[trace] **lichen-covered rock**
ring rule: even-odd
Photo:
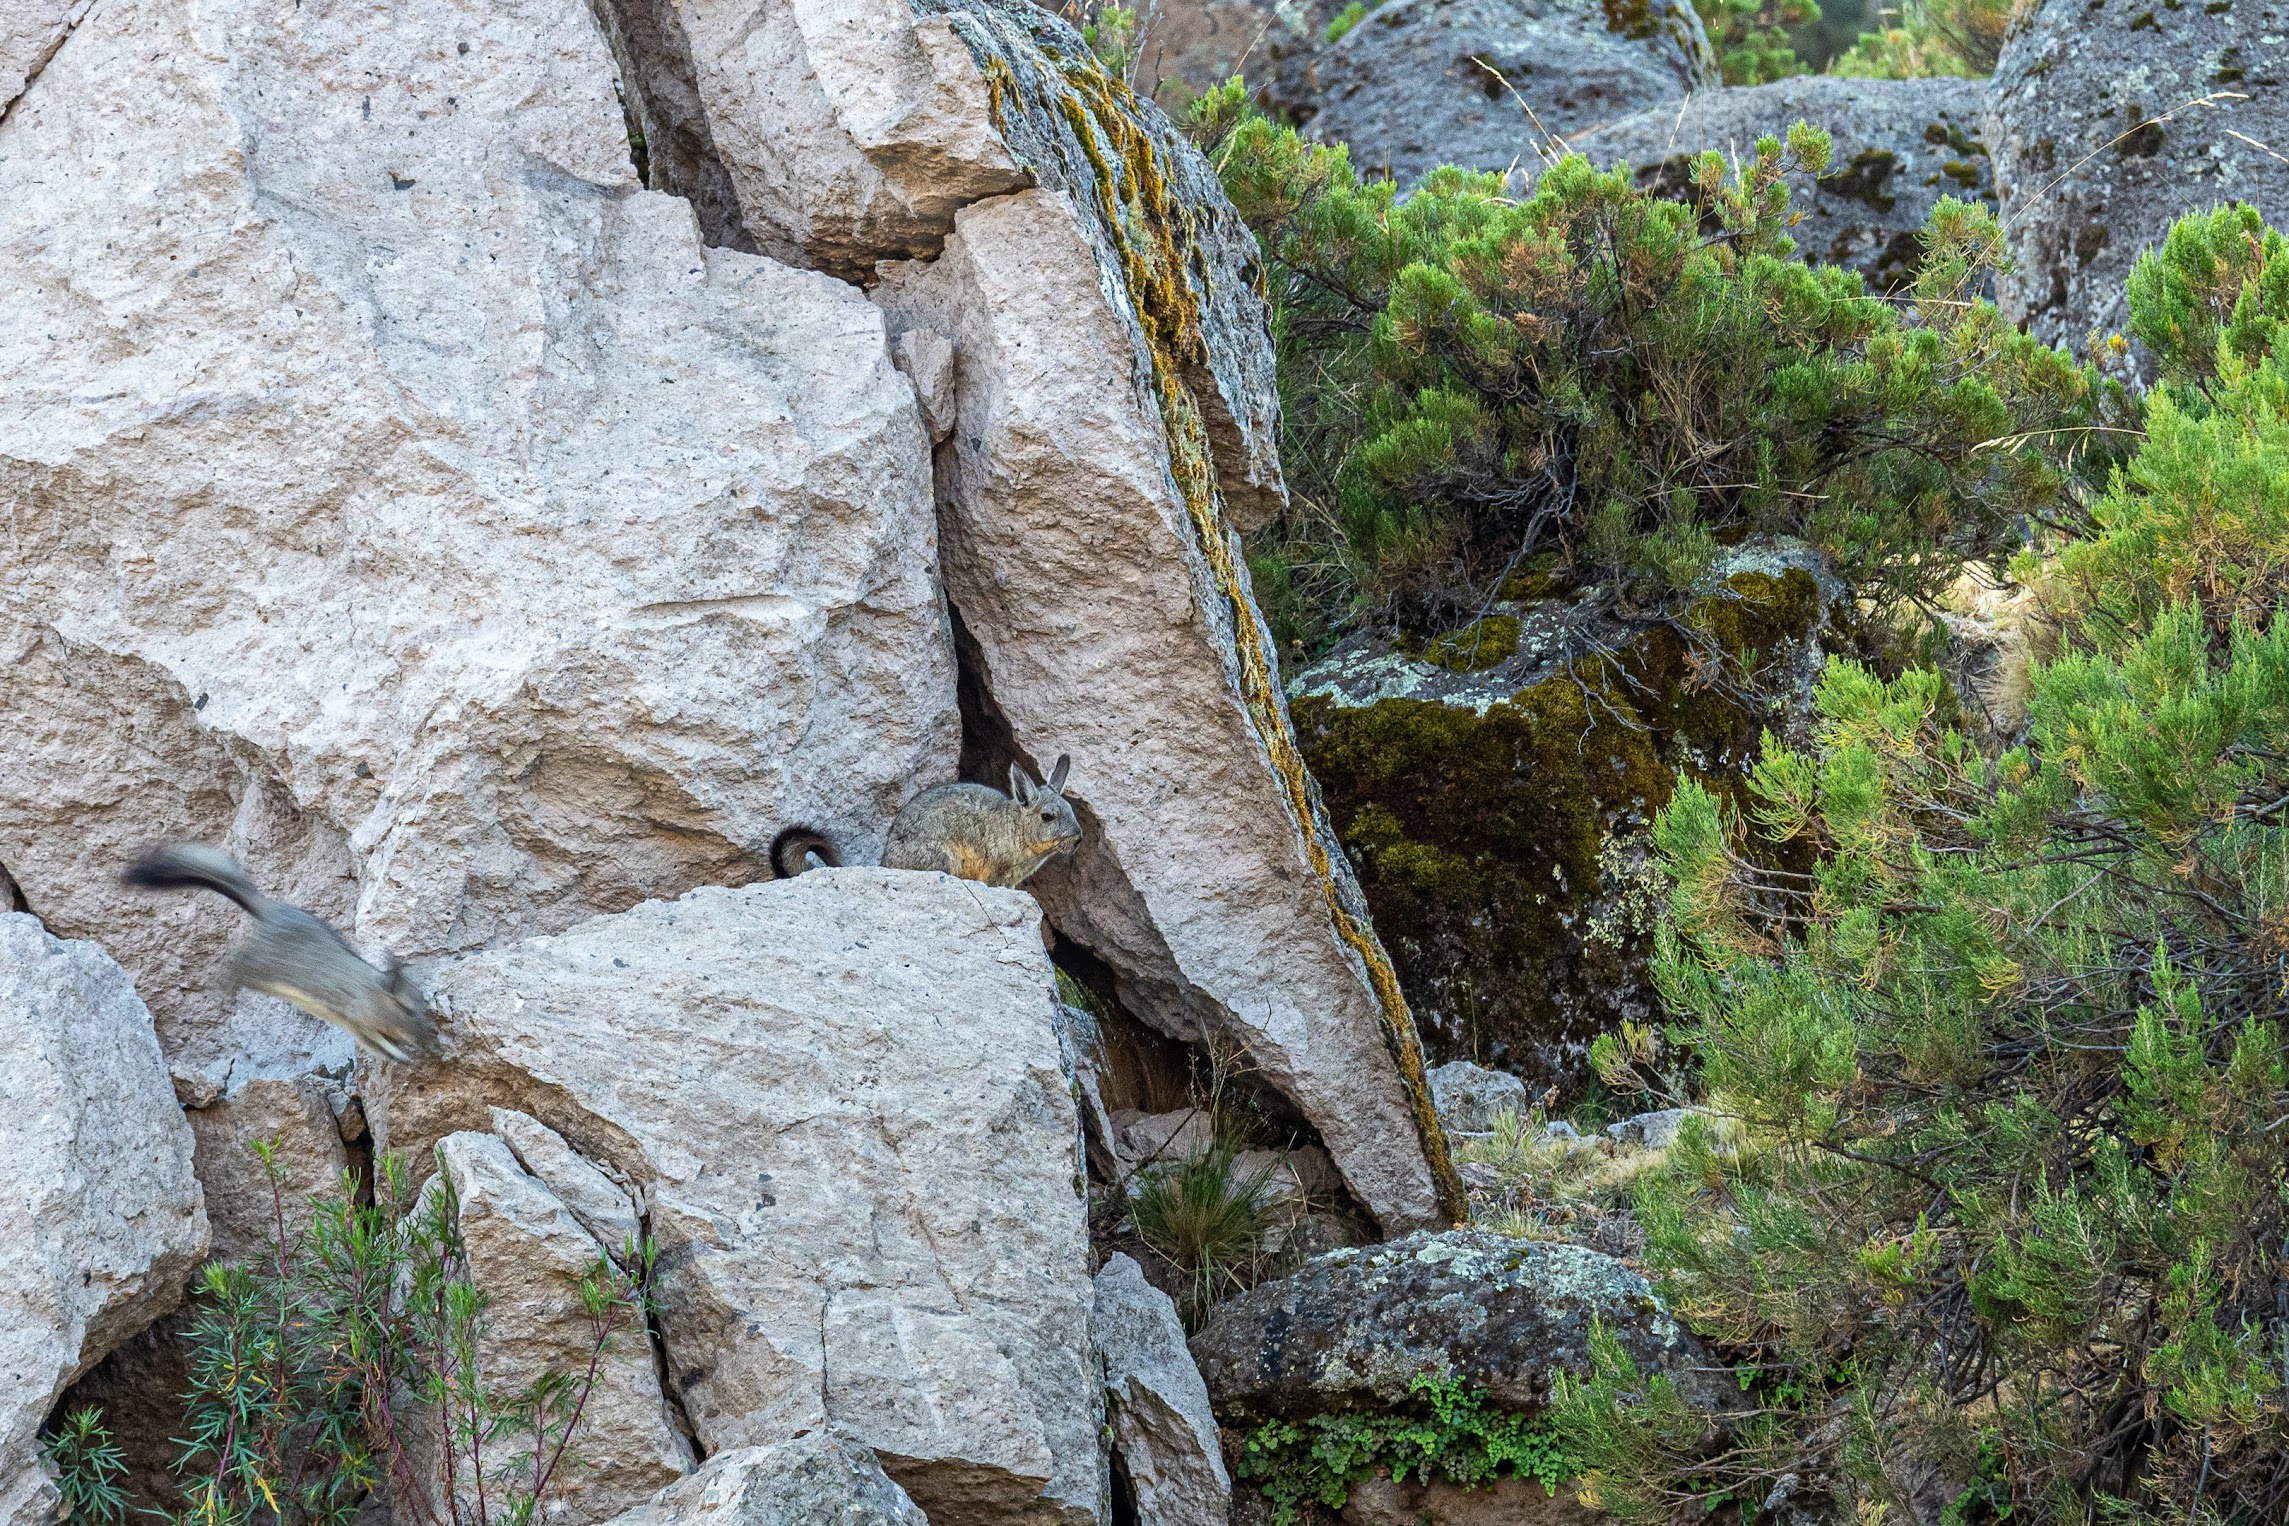
[[[1492,1129],[1495,1118],[1505,1112],[1523,1116],[1529,1106],[1524,1083],[1515,1075],[1486,1068],[1467,1060],[1454,1060],[1432,1068],[1429,1076],[1443,1125],[1453,1133],[1482,1133]]]
[[[697,1472],[615,1519],[611,1526],[930,1526],[926,1518],[865,1447],[822,1431],[798,1439],[728,1451],[710,1458]]]
[[[1115,1252],[1096,1276],[1091,1334],[1104,1364],[1115,1454],[1130,1488],[1138,1520],[1161,1526],[1220,1526],[1229,1518],[1232,1490],[1208,1393],[1187,1347],[1182,1325],[1171,1297],[1146,1281],[1136,1260]]]
[[[2045,0],[2008,36],[1993,79],[1987,132],[2013,269],[1998,280],[1998,299],[2006,315],[2046,342],[2080,352],[2091,335],[2126,331],[2125,280],[2139,253],[2161,241],[2176,216],[2229,201],[2245,202],[2278,219],[2289,204],[2289,164],[2281,156],[2289,139],[2289,29],[2276,6],[2264,3],[2170,4],[2136,0]]]
[[[1911,283],[1923,257],[1919,233],[1942,195],[1994,203],[1994,176],[1981,134],[1987,97],[1986,81],[1957,79],[1883,80],[1806,76],[1754,87],[1718,89],[1660,104],[1570,139],[1568,146],[1604,168],[1627,163],[1641,187],[1689,201],[1692,195],[1689,160],[1703,150],[1717,149],[1730,163],[1753,159],[1756,140],[1764,134],[1783,135],[1798,120],[1829,130],[1834,154],[1824,175],[1792,175],[1790,211],[1804,219],[1791,230],[1802,259],[1859,270],[1872,291],[1889,292]]]
[[[213,978],[240,914],[214,896],[143,897],[117,888],[116,869],[151,838],[202,838],[240,851],[267,889],[415,957],[503,942],[699,885],[766,875],[759,848],[790,817],[814,819],[863,859],[915,782],[950,772],[959,742],[951,648],[938,588],[928,449],[912,388],[891,364],[880,314],[843,282],[702,242],[689,203],[639,186],[607,44],[586,0],[426,0],[376,7],[126,0],[93,9],[0,122],[0,498],[10,505],[0,604],[0,858],[52,928],[102,939],[136,976],[189,1101],[210,1100],[249,1055],[271,1074],[347,1062],[347,1042],[267,997],[235,1001]]]
[[[933,1520],[1084,1523],[1100,1520],[1102,1389],[1087,1335],[1092,1298],[1076,1115],[1062,1066],[1038,907],[1024,895],[925,873],[849,868],[734,889],[709,888],[437,967],[431,978],[447,1055],[434,1066],[375,1068],[365,1093],[378,1144],[421,1166],[436,1139],[489,1126],[497,1106],[537,1119],[589,1160],[635,1188],[659,1255],[659,1332],[670,1381],[708,1455],[834,1426],[868,1447]]]
[[[651,1498],[695,1467],[688,1443],[674,1428],[641,1311],[622,1310],[623,1325],[602,1348],[582,1302],[581,1282],[595,1271],[603,1249],[556,1195],[522,1167],[508,1145],[492,1134],[461,1132],[438,1141],[438,1164],[413,1212],[418,1223],[433,1211],[431,1200],[450,1184],[456,1227],[469,1281],[486,1300],[478,1335],[478,1375],[490,1394],[509,1402],[553,1371],[579,1383],[579,1422],[548,1494],[547,1517],[566,1526],[593,1526]],[[396,1500],[400,1519],[479,1520],[477,1488],[464,1453],[453,1471],[460,1508],[448,1496],[444,1463],[426,1405],[406,1404],[411,1468],[428,1498]],[[392,1478],[393,1496],[405,1484]]]
[[[38,1431],[66,1385],[175,1305],[209,1244],[209,1229],[192,1163],[193,1138],[173,1095],[148,1013],[125,971],[93,943],[56,940],[31,915],[0,914],[0,1177],[8,1185],[0,1194],[0,1521],[12,1526],[57,1518],[59,1498],[40,1457]]]
[[[1743,548],[1687,616],[1727,652],[1755,651],[1770,704],[1744,704],[1703,679],[1692,650],[1673,628],[1584,627],[1575,611],[1554,599],[1501,604],[1478,626],[1406,652],[1373,635],[1351,641],[1293,680],[1291,704],[1301,744],[1400,973],[1433,1060],[1473,1059],[1522,1075],[1531,1091],[1579,1085],[1594,1036],[1655,1012],[1646,966],[1661,890],[1647,832],[1682,768],[1722,789],[1736,783],[1768,726],[1784,736],[1802,724],[1824,657],[1823,632],[1840,591],[1811,552]]]
[[[1694,1336],[1675,1321],[1643,1278],[1614,1257],[1566,1243],[1517,1240],[1484,1231],[1456,1230],[1323,1254],[1289,1277],[1266,1283],[1223,1303],[1190,1343],[1219,1414],[1227,1424],[1346,1410],[1403,1408],[1414,1402],[1414,1379],[1460,1380],[1505,1409],[1531,1415],[1547,1405],[1553,1372],[1589,1372],[1588,1338],[1594,1322],[1611,1330],[1642,1371],[1670,1375],[1689,1404],[1712,1407],[1721,1399],[1725,1375]]]
[[[1363,175],[1387,174],[1404,185],[1442,163],[1489,171],[1536,165],[1566,137],[1719,83],[1717,63],[1698,14],[1686,0],[1389,0],[1316,56],[1312,70],[1318,101],[1305,130],[1316,140],[1349,145],[1352,163]]]
[[[1213,171],[1158,112],[1097,70],[1070,29],[1038,9],[980,3],[945,13],[998,81],[1001,130],[1040,187],[963,208],[938,260],[883,264],[876,296],[898,331],[927,326],[952,337],[958,357],[958,424],[938,458],[945,584],[973,652],[978,708],[1001,737],[986,772],[1069,753],[1085,837],[1078,854],[1030,881],[1056,928],[1108,967],[1123,1005],[1172,1037],[1244,1050],[1254,1078],[1280,1092],[1319,1133],[1354,1196],[1387,1230],[1434,1222],[1461,1207],[1421,1076],[1413,1023],[1296,751],[1272,648],[1234,538],[1263,499],[1273,399],[1253,240],[1216,187]]]

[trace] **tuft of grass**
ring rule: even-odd
[[[1188,1329],[1196,1329],[1217,1297],[1244,1290],[1253,1280],[1272,1215],[1267,1203],[1272,1167],[1242,1171],[1232,1145],[1220,1140],[1213,1148],[1169,1170],[1145,1175],[1132,1188],[1131,1213],[1137,1236],[1149,1250],[1182,1276],[1188,1289],[1178,1308]]]

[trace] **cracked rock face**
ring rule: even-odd
[[[1804,217],[1790,232],[1804,261],[1857,269],[1874,292],[1889,292],[1911,285],[1923,258],[1919,234],[1942,195],[1994,204],[1994,178],[1983,133],[1988,82],[1962,79],[1875,80],[1806,76],[1753,87],[1713,90],[1657,105],[1570,139],[1568,146],[1604,169],[1627,163],[1641,188],[1691,201],[1691,156],[1714,148],[1731,163],[1753,161],[1759,136],[1784,134],[1799,120],[1827,129],[1833,138],[1833,156],[1824,176],[1790,175],[1791,211]]]
[[[341,1042],[273,1003],[211,989],[238,913],[211,896],[127,897],[112,875],[149,838],[199,837],[240,851],[266,887],[414,957],[508,941],[703,883],[754,879],[774,827],[804,817],[865,858],[911,786],[951,771],[957,738],[950,643],[938,591],[927,443],[912,389],[892,366],[879,313],[840,281],[702,242],[690,203],[638,185],[606,40],[583,0],[278,8],[245,0],[120,0],[82,19],[0,124],[0,535],[11,573],[1,586],[0,860],[58,933],[101,937],[137,977],[192,1101],[254,1068],[287,1073],[348,1059]]]
[[[2006,315],[2046,342],[2080,352],[2093,333],[2126,332],[2125,282],[2140,253],[2160,242],[2177,216],[2232,200],[2252,204],[2276,219],[2289,204],[2289,163],[2280,158],[2289,139],[2289,26],[2279,5],[2255,2],[2172,5],[2133,0],[2098,7],[2081,0],[2047,0],[2008,37],[1993,79],[1988,130],[2009,253],[2018,267],[1998,280],[1998,299]]]
[[[179,1302],[184,1286],[209,1247],[209,1229],[192,1163],[192,1137],[172,1094],[149,1017],[125,971],[92,943],[58,941],[28,915],[0,916],[0,1160],[0,1336],[0,1521],[54,1520],[59,1500],[38,1453],[38,1430],[67,1384]]]
[[[412,1213],[417,1224],[432,1210],[432,1201],[449,1182],[469,1281],[486,1299],[477,1358],[488,1393],[505,1398],[521,1394],[551,1371],[580,1380],[594,1366],[560,1473],[549,1488],[547,1518],[571,1526],[591,1526],[643,1502],[694,1468],[690,1447],[673,1425],[643,1320],[637,1316],[600,1349],[581,1301],[581,1285],[604,1253],[597,1240],[548,1185],[527,1171],[502,1137],[474,1131],[455,1133],[437,1143],[437,1165]],[[478,1500],[465,1452],[454,1470],[462,1503],[457,1514],[448,1500],[437,1442],[426,1406],[407,1404],[413,1470],[429,1492],[427,1511],[438,1519],[479,1519]],[[423,1505],[400,1498],[400,1518],[423,1519]]]
[[[1138,1520],[1161,1526],[1223,1526],[1229,1517],[1233,1494],[1207,1390],[1190,1355],[1176,1307],[1167,1294],[1147,1283],[1135,1259],[1115,1252],[1096,1276],[1092,1335],[1104,1363],[1114,1442],[1133,1496]]]
[[[615,1526],[930,1526],[904,1491],[886,1476],[870,1451],[845,1439],[816,1433],[796,1440],[726,1452],[713,1457],[689,1479],[660,1493],[655,1499],[615,1519]]]
[[[930,874],[847,868],[733,890],[710,888],[440,967],[433,982],[449,1050],[444,1064],[372,1076],[366,1093],[379,1144],[421,1167],[436,1139],[490,1126],[496,1106],[523,1113],[635,1188],[660,1254],[660,1330],[675,1394],[705,1452],[760,1445],[831,1425],[871,1448],[934,1522],[1100,1520],[1102,1388],[1089,1360],[1090,1283],[1075,1112],[1062,1067],[1037,909],[1027,897]]]
[[[1297,1419],[1342,1408],[1402,1409],[1414,1401],[1409,1384],[1419,1376],[1463,1381],[1503,1408],[1533,1414],[1548,1404],[1553,1371],[1589,1372],[1588,1336],[1595,1321],[1612,1331],[1642,1371],[1668,1374],[1687,1403],[1711,1408],[1721,1401],[1726,1377],[1696,1338],[1675,1321],[1642,1277],[1612,1257],[1574,1244],[1517,1240],[1484,1231],[1458,1230],[1323,1254],[1291,1276],[1261,1285],[1221,1305],[1190,1346],[1224,1420]]]

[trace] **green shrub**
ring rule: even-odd
[[[1249,1171],[1241,1171],[1234,1146],[1220,1139],[1213,1147],[1170,1168],[1145,1172],[1130,1187],[1130,1212],[1137,1235],[1144,1245],[1184,1279],[1190,1294],[1178,1304],[1188,1327],[1196,1328],[1216,1299],[1244,1289],[1252,1280],[1271,1221],[1267,1200],[1273,1168],[1269,1165]]]
[[[1946,1478],[1958,1519],[2274,1522],[2289,1509],[2289,652],[2277,571],[2289,541],[2275,503],[2289,347],[2262,355],[2213,337],[2214,369],[2164,353],[2179,382],[2156,406],[2152,436],[2110,489],[2092,538],[2063,558],[2076,588],[2056,660],[2034,669],[2027,746],[1989,761],[1946,728],[1947,685],[1928,671],[1889,680],[1834,662],[1817,694],[1817,745],[1801,754],[1769,744],[1741,812],[1683,782],[1655,830],[1672,891],[1656,976],[1706,1102],[1730,1122],[1736,1147],[1694,1126],[1636,1196],[1658,1282],[1688,1320],[1750,1360],[1760,1414],[1715,1457],[1708,1427],[1624,1401],[1625,1372],[1569,1387],[1565,1410],[1606,1506],[1641,1520],[1716,1486],[1757,1501],[1791,1474],[1900,1519],[1917,1476]],[[2140,332],[2163,332],[2157,299],[2188,294],[2151,268],[2132,294]],[[1642,1081],[1645,1056],[1608,1039],[1596,1056],[1613,1085]],[[1762,869],[1781,843],[1816,849],[1809,875]],[[2236,278],[2267,288],[2269,262],[2248,262]],[[2241,311],[2239,295],[2204,294],[2210,312]]]
[[[1486,1487],[1502,1476],[1536,1479],[1549,1493],[1574,1476],[1580,1465],[1547,1424],[1489,1406],[1484,1394],[1455,1379],[1420,1375],[1409,1383],[1416,1405],[1404,1412],[1320,1414],[1298,1422],[1272,1420],[1257,1427],[1243,1439],[1237,1470],[1241,1480],[1254,1483],[1272,1504],[1275,1526],[1293,1526],[1308,1505],[1341,1511],[1354,1487],[1383,1470],[1396,1480],[1440,1480],[1468,1488]]]
[[[578,1296],[593,1340],[582,1372],[550,1371],[519,1394],[496,1393],[481,1375],[487,1298],[470,1283],[449,1181],[416,1203],[401,1158],[379,1161],[373,1203],[358,1203],[356,1182],[345,1173],[339,1195],[317,1204],[306,1232],[288,1233],[280,1167],[270,1145],[257,1143],[275,1201],[270,1254],[245,1266],[211,1263],[203,1269],[186,1335],[190,1384],[173,1473],[187,1506],[179,1518],[203,1526],[344,1526],[387,1480],[421,1526],[528,1526],[577,1459],[572,1443],[602,1354],[631,1329],[641,1339],[653,1253],[648,1246],[627,1247],[628,1271],[601,1255],[582,1279]],[[96,1410],[76,1411],[48,1442],[73,1519],[114,1524],[126,1513],[116,1480],[125,1467]],[[415,1404],[443,1471],[444,1514],[438,1516],[415,1470],[406,1399]],[[455,1479],[484,1481],[471,1500],[453,1487]]]
[[[1910,301],[1873,298],[1855,273],[1792,261],[1785,171],[1826,166],[1828,138],[1799,123],[1785,143],[1769,137],[1731,179],[1715,153],[1696,161],[1693,206],[1653,196],[1572,156],[1545,171],[1530,199],[1512,200],[1499,176],[1437,170],[1402,203],[1388,184],[1357,182],[1346,157],[1224,103],[1202,119],[1228,190],[1264,246],[1273,312],[1293,509],[1249,548],[1258,589],[1283,639],[1314,645],[1365,619],[1392,619],[1434,634],[1479,617],[1510,571],[1555,552],[1554,584],[1599,591],[1610,607],[1650,618],[1668,610],[1709,568],[1722,542],[1756,531],[1794,535],[1826,548],[1855,588],[1876,605],[1932,597],[1968,558],[2003,559],[2027,517],[2054,513],[2071,468],[2096,472],[2112,437],[2087,432],[2120,404],[2118,389],[2012,329],[1990,305],[1963,296],[1999,244],[1994,222],[1964,202],[1942,201]]]
[[[1992,74],[2012,15],[2012,0],[1903,0],[1897,9],[1888,6],[1880,13],[1887,24],[1860,36],[1856,44],[1833,62],[1828,72],[1841,76],[1890,79],[1941,77],[1985,77]]]
[[[1809,67],[1792,46],[1789,31],[1818,23],[1823,13],[1815,0],[1693,0],[1720,63],[1724,84],[1741,86],[1761,84],[1805,73]]]

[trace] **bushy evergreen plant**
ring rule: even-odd
[[[1870,296],[1857,273],[1792,260],[1786,172],[1827,166],[1827,135],[1801,124],[1731,169],[1713,152],[1695,161],[1691,201],[1665,200],[1571,156],[1549,167],[1523,200],[1499,176],[1440,169],[1402,201],[1388,183],[1359,183],[1343,151],[1308,144],[1218,91],[1201,101],[1197,120],[1235,202],[1263,243],[1278,348],[1293,510],[1250,548],[1259,592],[1284,636],[1312,644],[1365,619],[1390,619],[1431,632],[1468,622],[1531,557],[1554,553],[1557,586],[1590,589],[1623,614],[1659,619],[1713,562],[1722,541],[1762,530],[1821,545],[1856,589],[1876,605],[1931,597],[1966,559],[2007,557],[2027,523],[2053,514],[2071,469],[2092,467],[2113,437],[2092,432],[2119,400],[2093,373],[2021,335],[1969,292],[2000,241],[1984,211],[1949,199],[1934,214],[1919,280],[1901,303]]]
[[[1602,1040],[1596,1058],[1610,1085],[1661,1086],[1681,1070],[1727,1130],[1688,1125],[1666,1169],[1641,1182],[1637,1204],[1660,1285],[1687,1319],[1741,1357],[1744,1400],[1727,1425],[1689,1412],[1657,1381],[1642,1382],[1609,1346],[1598,1378],[1565,1386],[1561,1408],[1601,1503],[1631,1519],[1659,1519],[1686,1498],[1828,1492],[1861,1520],[2271,1522],[2289,1519],[2289,662],[2289,620],[2280,619],[2289,344],[2278,333],[2282,244],[2249,213],[2189,219],[2132,281],[2133,322],[2172,379],[2154,404],[2150,435],[2058,564],[2056,655],[2033,672],[2027,744],[1989,760],[1947,727],[1953,699],[1936,673],[1893,678],[1834,662],[1818,692],[1818,743],[1803,753],[1769,744],[1739,808],[1685,781],[1656,827],[1672,891],[1658,962],[1669,1050],[1649,1032]]]

